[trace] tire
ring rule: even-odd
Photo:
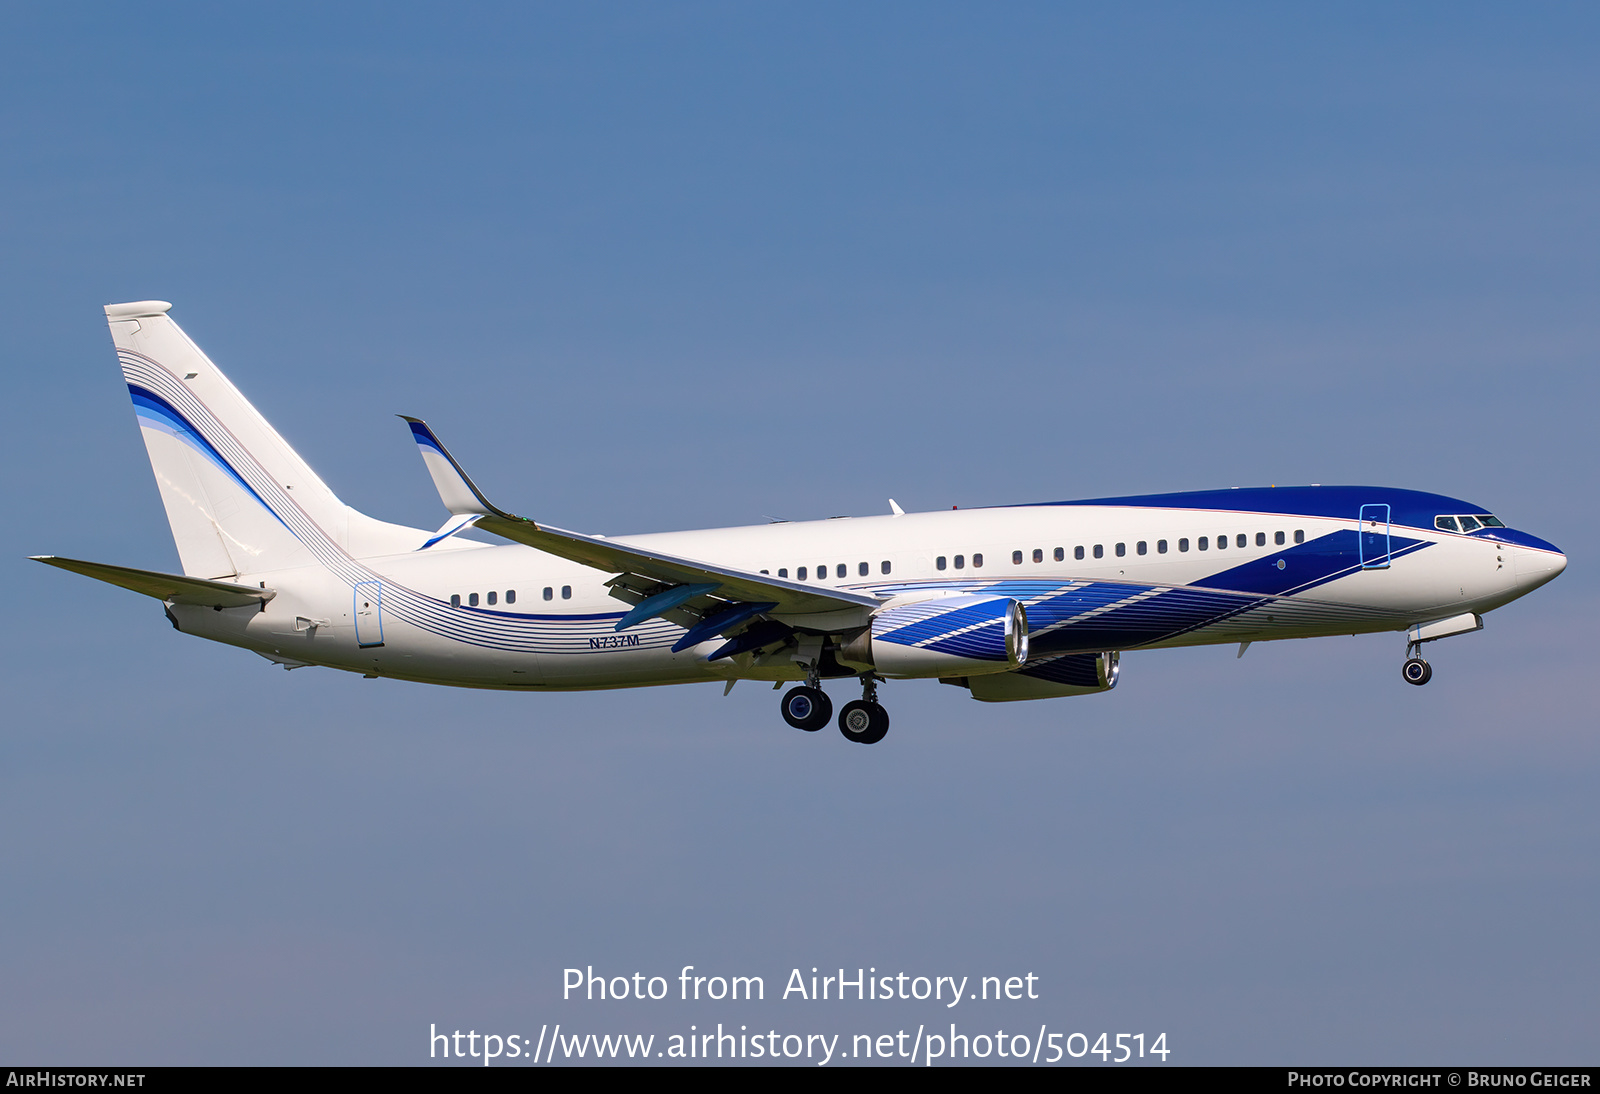
[[[1410,658],[1402,665],[1402,674],[1407,683],[1417,686],[1425,685],[1431,679],[1432,671],[1428,662],[1420,658]]]
[[[840,731],[847,740],[863,744],[875,744],[883,739],[889,727],[889,718],[885,709],[879,704],[857,699],[845,705],[838,720]]]
[[[813,733],[826,725],[832,716],[832,704],[825,692],[820,689],[798,686],[785,693],[781,703],[782,716],[791,727]]]

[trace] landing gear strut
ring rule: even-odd
[[[1407,651],[1408,657],[1402,667],[1402,676],[1409,684],[1420,686],[1427,684],[1431,678],[1432,670],[1428,662],[1420,657],[1420,643],[1409,643]]]
[[[863,689],[863,698],[846,704],[842,709],[838,722],[841,732],[846,739],[857,743],[873,744],[882,740],[889,729],[889,718],[887,712],[876,700],[876,680],[870,675],[864,675],[862,679]]]

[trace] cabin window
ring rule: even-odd
[[[959,554],[954,557],[954,568],[958,570],[963,569],[965,565],[965,556]]]
[[[1059,562],[1064,560],[1064,548],[1058,547],[1054,549],[1053,557],[1055,561]]]
[[[946,556],[938,556],[935,561],[936,569],[942,571],[946,569]]]
[[[1042,563],[1044,557],[1042,549],[1034,549],[1032,552],[1032,561],[1035,563]]]
[[[1104,557],[1104,547],[1100,543],[1093,546],[1093,556],[1097,559]]]
[[[1147,554],[1147,541],[1138,541],[1136,545],[1136,553],[1141,556]]]
[[[460,608],[461,604],[461,599],[460,594],[452,594],[450,598],[450,603],[452,607]]]
[[[828,567],[825,563],[816,567],[816,577],[818,581],[826,580],[828,576]]]
[[[870,572],[870,566],[868,562],[863,561],[858,564],[858,576],[867,576]]]
[[[886,575],[891,572],[891,562],[888,560],[884,560],[880,563],[881,573]]]
[[[506,590],[505,600],[508,605],[515,604],[516,600],[516,590]]]
[[[498,600],[497,591],[491,591],[487,593],[487,604],[491,606],[496,605]]]
[[[1276,545],[1285,545],[1285,533],[1280,530],[1275,533],[1274,541]]]
[[[847,564],[839,563],[836,567],[836,578],[843,578],[847,576],[848,570]]]
[[[1075,547],[1074,556],[1076,560],[1083,560],[1085,557],[1085,549],[1081,544]]]
[[[1197,541],[1197,549],[1200,551],[1207,551],[1209,548],[1209,539],[1205,536],[1200,536]]]
[[[572,590],[571,586],[563,586],[561,589],[561,593],[562,599],[571,599],[572,594]]]
[[[1216,547],[1220,550],[1228,548],[1228,538],[1225,534],[1216,538]]]
[[[474,607],[478,606],[479,602],[479,594],[474,592],[468,595],[468,602],[469,606]]]
[[[1294,541],[1297,545],[1305,542],[1305,534],[1303,530],[1296,530],[1294,533]]]
[[[1190,541],[1186,538],[1180,538],[1178,542],[1178,548],[1179,552],[1184,553],[1188,552],[1190,548]]]
[[[777,575],[781,578],[788,578],[788,571],[786,567],[780,569],[779,567]]]
[[[767,575],[771,572],[767,569],[763,569],[759,572],[764,575]]]
[[[1012,561],[1014,565],[1021,565],[1023,562],[1023,552],[1020,550],[1014,550],[1012,553]],[[1036,556],[1039,552],[1035,552]]]
[[[1115,544],[1115,553],[1117,557],[1124,557],[1126,553],[1126,544],[1121,542]]]
[[[972,563],[974,568],[981,568],[983,565],[983,556],[980,552],[973,555]]]
[[[1266,546],[1266,534],[1263,532],[1257,532],[1255,538],[1257,546]]]
[[[1236,546],[1240,548],[1247,546],[1248,540],[1248,536],[1245,534],[1238,534],[1236,538]]]
[[[1164,554],[1168,552],[1168,541],[1162,540],[1157,541],[1157,552],[1160,554]]]
[[[807,567],[802,566],[797,568],[797,580],[802,581],[807,580],[808,571]]]
[[[544,600],[549,601],[553,599],[553,587],[544,587],[542,595]]]

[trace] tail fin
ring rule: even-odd
[[[307,564],[349,554],[353,522],[372,553],[414,549],[416,532],[372,520],[346,507],[166,313],[172,305],[161,300],[107,305],[105,312],[186,575],[219,579]]]

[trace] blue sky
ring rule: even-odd
[[[1026,1028],[1166,1031],[1178,1062],[1593,1062],[1600,966],[1593,552],[1597,322],[1598,17],[1586,6],[1138,7],[896,5],[347,6],[14,6],[0,51],[0,277],[13,304],[3,577],[15,624],[4,639],[7,724],[0,741],[0,1057],[37,1062],[418,1063],[429,1024],[536,1034],[541,1023],[670,1033],[716,1021],[862,1033],[943,1019],[911,1003],[880,1011],[561,1003],[567,965],[670,974],[686,963],[782,980],[793,966],[1040,975],[1042,999],[995,1015]],[[1134,654],[1111,695],[992,707],[928,682],[886,685],[895,729],[873,750],[787,730],[760,686],[532,696],[451,691],[272,665],[174,633],[151,601],[24,561],[43,552],[170,570],[178,564],[102,321],[106,301],[171,299],[175,317],[347,502],[382,518],[433,527],[442,514],[397,413],[425,415],[497,501],[566,527],[613,534],[885,511],[1240,485],[1362,481],[1467,497],[1570,552],[1562,579],[1434,649],[1427,689],[1401,683],[1399,635]]]

